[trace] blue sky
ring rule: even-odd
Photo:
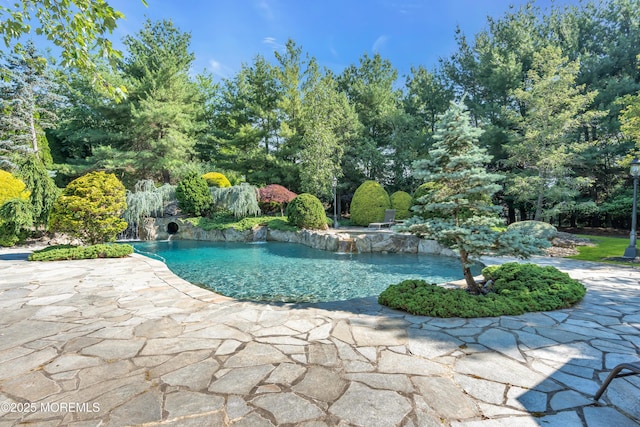
[[[256,54],[261,54],[271,61],[274,50],[281,49],[290,37],[321,64],[339,73],[349,64],[356,64],[364,53],[379,53],[390,60],[401,76],[409,74],[411,66],[422,65],[432,70],[440,58],[450,56],[456,49],[454,35],[457,24],[469,38],[485,27],[487,16],[499,17],[509,10],[510,5],[518,6],[527,2],[523,0],[325,0],[316,1],[296,0],[148,0],[148,8],[139,0],[110,0],[110,4],[125,14],[113,36],[114,42],[121,40],[126,34],[135,34],[142,26],[145,19],[158,20],[169,17],[180,30],[192,33],[192,50],[196,56],[193,72],[208,70],[218,78],[232,77],[240,68],[242,63],[251,63]],[[578,3],[576,0],[537,0],[536,5],[544,10],[552,3],[559,6]]]

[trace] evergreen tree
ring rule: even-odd
[[[360,130],[360,123],[353,107],[347,99],[345,94],[338,92],[335,80],[331,74],[327,73],[316,81],[309,84],[305,91],[301,116],[304,124],[304,135],[301,142],[300,157],[300,188],[305,192],[310,193],[321,199],[330,200],[332,192],[332,183],[334,178],[342,177],[341,164],[345,148],[357,135]]]
[[[139,175],[147,178],[155,176],[162,179],[166,183],[170,182],[172,172],[182,163],[192,159],[197,135],[203,128],[200,119],[203,113],[202,105],[197,85],[189,77],[189,69],[194,59],[193,53],[189,52],[190,34],[180,32],[170,21],[165,20],[154,23],[147,21],[141,31],[134,37],[128,37],[124,40],[130,54],[123,63],[122,68],[125,74],[132,83],[128,101],[131,109],[131,124],[132,144],[124,149],[137,152],[136,161]]]
[[[47,61],[37,53],[34,43],[30,41],[21,52],[5,59],[2,70],[5,79],[0,80],[0,161],[9,167],[16,167],[15,160],[27,152],[37,152],[42,151],[48,156],[48,147],[44,133],[44,129],[53,128],[57,119],[54,106],[62,99],[56,92],[57,88],[47,70]]]
[[[384,59],[377,53],[372,58],[365,54],[360,60],[358,65],[349,65],[337,79],[339,89],[346,93],[348,99],[354,106],[362,125],[360,133],[346,149],[344,162],[345,174],[345,179],[350,182],[353,190],[365,180],[375,180],[385,184],[388,180],[388,161],[386,157],[388,147],[392,144],[394,135],[394,126],[393,121],[401,109],[401,92],[393,87],[397,78],[397,71],[388,60]]]
[[[516,231],[498,232],[495,228],[503,223],[498,214],[502,207],[492,205],[491,198],[500,188],[498,182],[503,176],[487,172],[486,165],[491,159],[484,149],[478,147],[478,140],[482,130],[471,126],[469,114],[460,102],[452,105],[440,118],[436,126],[434,137],[435,142],[431,150],[429,159],[416,161],[413,166],[416,176],[426,182],[434,182],[438,184],[434,190],[421,198],[417,210],[423,217],[415,217],[409,221],[408,230],[415,234],[433,239],[446,246],[459,251],[463,274],[470,292],[478,294],[480,289],[471,272],[471,259],[487,253],[506,254],[525,257],[537,251],[538,246],[544,244],[533,237],[520,234]]]
[[[48,225],[48,217],[53,205],[59,194],[59,190],[50,176],[42,161],[36,156],[32,154],[25,157],[23,161],[20,165],[19,175],[22,179],[30,193],[29,201],[31,205],[33,222],[36,227]]]
[[[583,86],[576,85],[576,77],[579,71],[579,63],[564,57],[558,47],[548,46],[535,53],[532,66],[522,87],[513,91],[513,95],[522,112],[520,117],[515,119],[520,132],[507,149],[511,156],[510,160],[519,170],[512,182],[509,191],[522,200],[533,199],[536,206],[534,220],[541,220],[545,203],[550,197],[554,189],[562,186],[567,190],[575,190],[590,183],[588,179],[573,177],[571,167],[588,143],[576,141],[572,133],[582,124],[587,124],[599,116],[597,112],[585,112],[597,93],[592,91],[585,93]],[[559,194],[566,194],[570,191],[560,191]]]

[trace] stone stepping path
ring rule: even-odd
[[[640,360],[640,270],[553,258],[535,258],[535,263],[555,265],[583,282],[589,289],[584,301],[574,308],[554,312],[476,319],[443,319],[415,316],[381,307],[374,298],[313,305],[269,304],[235,301],[199,288],[174,276],[162,263],[136,255],[125,259],[52,262],[26,262],[26,250],[0,249],[0,427],[16,425],[53,426],[277,426],[511,426],[640,426],[640,376],[614,380],[598,404],[592,398],[609,371],[620,362]],[[486,259],[487,263],[499,263],[506,259]]]

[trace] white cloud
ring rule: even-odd
[[[372,49],[371,49],[373,53],[379,53],[379,52],[385,45],[389,38],[385,35],[380,35],[373,44]]]
[[[285,45],[281,43],[278,42],[276,38],[272,37],[264,37],[262,41],[262,43],[272,47],[272,49],[279,51],[284,51],[285,49]]]
[[[232,70],[215,59],[211,59],[209,62],[209,66],[212,73],[213,73],[214,77],[227,78],[232,74]]]
[[[271,6],[267,0],[261,0],[256,3],[256,5],[258,9],[261,13],[264,18],[268,21],[273,21],[274,19],[274,14]]]

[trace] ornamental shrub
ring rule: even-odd
[[[283,216],[284,206],[292,201],[297,195],[297,194],[278,184],[270,184],[259,189],[259,200],[261,209],[265,212],[270,212],[278,208]]]
[[[525,234],[534,236],[541,239],[551,240],[556,237],[557,233],[557,229],[552,225],[544,222],[531,220],[521,221],[510,224],[507,228],[509,230],[517,230]]]
[[[449,289],[433,284],[429,284],[422,280],[407,280],[391,286],[381,293],[378,300],[380,304],[407,311],[412,314],[439,317],[489,317],[505,315],[518,315],[526,312],[547,311],[571,307],[584,297],[586,290],[584,286],[564,273],[551,266],[543,267],[532,264],[507,263],[500,266],[487,267],[482,272],[485,279],[493,281],[486,294],[473,295],[464,289]]]
[[[25,183],[8,172],[0,169],[0,205],[10,199],[17,198],[27,200],[31,193],[26,189]]]
[[[209,212],[213,205],[213,200],[206,180],[196,173],[191,173],[179,182],[176,188],[176,196],[179,208],[187,215],[200,216],[204,216]]]
[[[243,182],[242,184],[223,188],[210,187],[209,189],[214,204],[218,208],[232,213],[237,219],[251,215],[256,216],[260,213],[260,208],[258,202],[258,191],[257,187]]]
[[[126,206],[126,194],[125,187],[115,175],[102,172],[91,172],[70,182],[55,202],[52,208],[49,219],[49,227],[51,231],[66,233],[83,241],[92,244],[114,241],[117,235],[127,228],[127,222],[121,218]]]
[[[390,209],[391,205],[390,199],[388,194],[382,186],[373,180],[367,181],[360,185],[354,194],[351,204],[350,210],[351,216],[351,222],[355,225],[366,226],[374,222],[380,222],[384,220],[385,210]]]
[[[287,211],[287,218],[289,223],[300,228],[313,229],[327,229],[327,219],[324,208],[320,200],[316,196],[306,193],[304,193],[299,195],[288,204]]]
[[[58,245],[49,247],[35,251],[27,257],[29,261],[47,261],[70,260],[105,258],[119,258],[127,256],[133,253],[133,246],[126,244],[98,244],[96,245],[88,246]]]
[[[228,178],[224,174],[217,172],[210,172],[201,176],[206,180],[208,187],[219,187],[217,188],[231,187],[231,184]]]
[[[406,219],[410,216],[410,209],[412,205],[413,200],[412,196],[408,193],[403,191],[397,191],[390,196],[391,208],[396,210],[396,218],[401,220]]]

